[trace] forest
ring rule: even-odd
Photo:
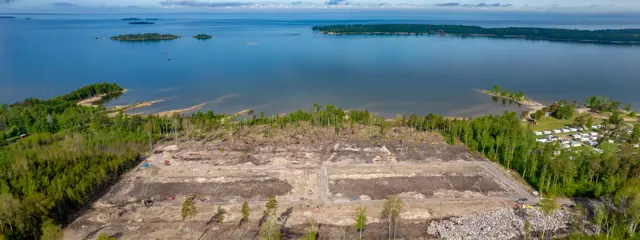
[[[425,116],[411,115],[398,115],[392,122],[365,110],[345,111],[332,105],[315,104],[307,111],[301,109],[282,116],[265,117],[264,113],[255,114],[251,112],[240,116],[214,113],[213,111],[197,112],[188,117],[177,115],[165,117],[120,114],[109,118],[102,107],[77,106],[77,101],[94,96],[119,92],[123,89],[116,84],[103,83],[86,86],[65,95],[47,100],[29,99],[10,105],[0,105],[0,132],[27,134],[25,138],[0,147],[0,238],[13,239],[49,239],[60,234],[60,228],[71,220],[70,215],[94,199],[99,191],[109,186],[122,174],[136,165],[149,150],[149,146],[160,140],[186,134],[193,136],[217,129],[232,129],[244,126],[269,125],[276,127],[306,123],[318,128],[332,128],[338,136],[356,125],[364,125],[381,128],[379,135],[392,128],[410,128],[420,131],[441,133],[449,144],[465,144],[468,148],[516,172],[545,196],[574,197],[587,197],[600,200],[602,207],[595,209],[602,212],[593,220],[600,227],[602,236],[620,239],[637,237],[635,226],[640,222],[640,187],[640,156],[637,148],[633,147],[634,138],[640,137],[640,125],[636,124],[631,134],[621,130],[621,122],[607,122],[601,131],[614,131],[627,140],[620,145],[604,145],[602,153],[564,149],[557,145],[538,143],[534,134],[516,112],[505,112],[499,116],[489,115],[471,119],[448,119],[431,113]]]
[[[142,34],[130,34],[114,36],[110,38],[111,40],[128,41],[155,41],[168,40],[172,40],[180,38],[180,36],[173,35],[171,34],[149,33],[146,33]]]
[[[465,36],[481,36],[507,38],[524,38],[534,40],[550,40],[580,42],[616,43],[629,44],[640,44],[640,29],[587,30],[566,29],[544,28],[516,27],[496,28],[485,28],[477,26],[451,25],[409,24],[356,24],[352,25],[328,25],[314,26],[312,30],[324,33],[341,34],[370,34],[374,35],[379,34],[383,35],[390,34],[443,34]]]

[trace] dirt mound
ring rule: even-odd
[[[413,192],[414,196],[419,193],[427,197],[433,196],[436,191],[445,190],[453,190],[462,192],[467,191],[476,192],[484,194],[491,192],[501,192],[505,190],[491,179],[483,176],[463,176],[446,175],[442,176],[427,176],[405,177],[389,177],[369,179],[334,179],[330,185],[330,191],[335,194],[340,193],[347,197],[354,196],[366,195],[374,199],[383,199],[391,195]]]

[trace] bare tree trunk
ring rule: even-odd
[[[388,239],[391,240],[391,219],[388,219],[388,225],[389,223],[388,228]]]
[[[393,239],[395,240],[396,231],[397,225],[397,219],[394,218],[394,224],[393,235]]]

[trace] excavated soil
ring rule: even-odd
[[[260,239],[257,233],[267,197],[276,194],[279,207],[278,212],[295,209],[288,218],[278,220],[279,224],[286,226],[282,231],[283,239],[299,239],[303,237],[311,221],[319,223],[319,239],[357,239],[354,216],[356,207],[365,207],[368,220],[363,239],[387,239],[387,225],[381,217],[384,201],[378,201],[392,194],[406,199],[395,239],[434,239],[426,232],[430,220],[448,216],[456,216],[508,207],[508,202],[523,197],[534,199],[520,185],[494,164],[469,151],[463,146],[446,144],[438,133],[421,133],[406,129],[388,129],[383,133],[375,127],[358,126],[344,130],[337,136],[334,128],[315,128],[303,124],[279,128],[261,126],[243,127],[232,134],[227,130],[212,131],[198,136],[175,136],[155,144],[156,150],[145,159],[146,167],[141,165],[126,174],[97,201],[65,229],[65,239],[94,239],[101,232],[124,239]],[[197,215],[190,219],[181,219],[181,207],[184,200],[191,194],[196,194]],[[246,200],[250,207],[250,223],[239,226],[242,204]],[[223,224],[211,224],[220,206],[227,209],[229,214]],[[140,203],[140,199],[153,199],[154,205],[147,208]]]
[[[335,194],[339,193],[345,196],[358,196],[365,195],[374,199],[385,199],[387,196],[410,192],[418,193],[428,197],[433,196],[435,192],[441,190],[468,191],[486,194],[490,192],[499,192],[506,191],[491,179],[483,176],[458,176],[446,175],[444,176],[427,176],[405,177],[394,177],[367,179],[341,179],[333,180],[330,184],[330,191]]]
[[[245,180],[233,182],[222,183],[210,182],[206,183],[190,182],[147,183],[138,183],[134,184],[134,188],[129,192],[128,196],[138,199],[165,199],[170,195],[187,195],[194,194],[203,199],[218,202],[223,202],[235,199],[246,199],[254,201],[261,201],[266,199],[271,195],[284,195],[290,192],[293,187],[285,181],[274,179],[269,179],[264,181],[256,180]]]

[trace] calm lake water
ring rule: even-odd
[[[203,109],[219,112],[234,112],[249,108],[268,114],[292,111],[301,108],[308,109],[313,103],[332,104],[347,109],[363,108],[389,116],[399,113],[436,113],[445,115],[470,116],[488,113],[501,113],[504,109],[517,110],[515,106],[503,107],[473,89],[487,89],[496,84],[515,91],[522,91],[530,98],[546,103],[563,99],[584,101],[590,95],[605,95],[640,107],[640,46],[601,45],[507,39],[467,38],[431,36],[327,36],[313,33],[309,28],[318,24],[359,23],[421,23],[478,25],[488,27],[523,26],[593,29],[612,28],[640,28],[640,16],[605,16],[506,14],[479,14],[407,12],[335,11],[328,13],[255,13],[164,14],[112,15],[17,15],[18,19],[0,19],[0,103],[9,103],[29,97],[50,98],[87,84],[106,81],[117,83],[130,90],[112,104],[123,104],[160,99],[169,100],[137,111],[145,113],[187,107],[207,101]],[[135,43],[108,40],[113,35],[145,32],[173,33],[184,37],[175,41]],[[125,17],[158,18],[156,25],[130,25],[120,19]],[[191,39],[191,35],[206,33],[216,37],[206,41]]]

